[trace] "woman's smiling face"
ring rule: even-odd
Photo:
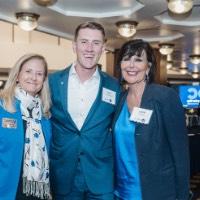
[[[42,88],[45,77],[45,69],[44,64],[41,59],[34,58],[24,63],[18,76],[17,80],[20,87],[34,97]]]
[[[133,84],[138,83],[146,79],[146,74],[148,74],[149,70],[149,66],[148,64],[146,52],[143,50],[140,56],[136,55],[130,56],[132,57],[124,57],[121,62],[121,70],[123,79],[129,84]]]

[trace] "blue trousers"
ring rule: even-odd
[[[68,194],[64,196],[62,195],[55,195],[54,199],[57,200],[114,200],[114,197],[113,192],[104,194],[95,194],[91,192],[87,186],[84,176],[79,162],[78,166],[74,181],[72,188],[72,191]]]

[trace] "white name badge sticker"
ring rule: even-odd
[[[115,105],[116,101],[116,92],[113,91],[106,88],[103,88],[102,95],[102,101]]]
[[[131,122],[132,121],[137,122],[145,124],[149,124],[149,122],[153,112],[153,110],[144,109],[142,108],[134,107],[130,117]]]

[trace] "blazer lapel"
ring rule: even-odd
[[[120,99],[118,104],[117,107],[113,120],[112,126],[112,130],[114,130],[114,127],[117,120],[120,114],[125,101],[126,101],[127,95],[128,95],[128,91],[127,90],[125,91],[120,95]]]
[[[61,102],[62,106],[67,118],[68,118],[73,126],[77,128],[68,111],[68,106],[67,102],[68,96],[68,83],[69,75],[69,71],[71,67],[70,65],[65,71],[65,72],[61,74],[60,79],[57,81],[59,81],[58,85],[59,83],[58,89],[60,90],[60,94]]]
[[[65,72],[66,73],[63,73],[60,77],[59,83],[58,83],[59,85],[60,95],[62,106],[64,111],[67,112],[67,92],[68,88],[67,84],[69,76],[69,69],[67,68]]]

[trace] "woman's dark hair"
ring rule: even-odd
[[[121,62],[125,57],[128,58],[132,57],[132,56],[136,55],[140,57],[141,56],[143,51],[145,51],[147,56],[147,60],[149,64],[150,69],[149,72],[147,81],[150,83],[154,82],[155,74],[157,66],[156,60],[153,49],[148,42],[144,41],[141,39],[136,39],[127,42],[123,44],[119,52],[117,60],[117,68],[119,69],[120,73],[120,80],[122,80],[121,67],[120,68]]]

